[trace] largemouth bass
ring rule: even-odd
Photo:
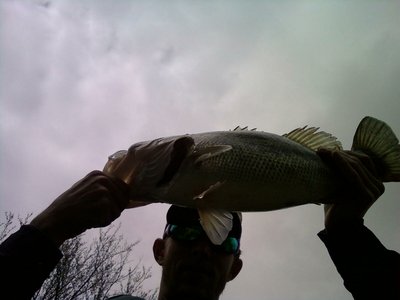
[[[320,158],[316,153],[318,148],[342,149],[341,143],[333,136],[314,127],[302,127],[282,136],[275,134],[238,128],[232,131],[222,131],[167,137],[134,144],[127,150],[119,151],[110,156],[104,168],[105,173],[120,178],[131,187],[131,207],[154,202],[163,202],[178,205],[198,208],[203,227],[213,243],[219,244],[223,241],[230,230],[232,221],[226,211],[268,211],[312,203],[331,203],[345,183]],[[382,172],[382,181],[400,181],[400,150],[399,141],[389,126],[383,122],[371,117],[365,117],[360,123],[354,136],[352,150],[362,152],[370,156]]]

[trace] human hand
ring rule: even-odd
[[[357,222],[361,222],[365,214],[372,205],[383,193],[385,189],[383,183],[376,176],[377,172],[373,162],[369,156],[359,152],[321,149],[316,152],[325,162],[341,175],[347,184],[347,188],[343,192],[343,196],[332,204],[328,204],[324,205],[325,219],[325,227],[328,232],[345,227],[347,224],[351,224]]]
[[[121,213],[127,206],[129,199],[129,187],[120,179],[108,176],[100,171],[93,171],[87,175],[58,197],[52,204],[36,217],[32,220],[31,225],[46,233],[59,246],[66,240],[74,237],[91,228],[102,227],[106,226],[119,217]]]

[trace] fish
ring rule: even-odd
[[[173,136],[135,143],[126,150],[120,150],[111,155],[104,167],[103,172],[108,175],[118,177],[130,186],[130,196],[132,200],[128,207],[134,207],[157,202],[197,208],[200,216],[200,222],[211,241],[215,244],[222,244],[232,227],[232,216],[229,212],[269,211],[307,204],[329,204],[343,188],[346,183],[315,152],[321,148],[343,150],[341,143],[335,136],[316,127],[304,126],[281,136],[276,134],[240,127],[227,131],[219,131]],[[384,122],[372,117],[368,116],[362,119],[355,132],[351,150],[369,155],[381,171],[380,178],[383,182],[400,181],[400,150],[399,141],[391,128]]]

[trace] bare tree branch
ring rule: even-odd
[[[110,296],[123,293],[142,297],[149,300],[156,300],[157,290],[144,290],[143,282],[151,277],[151,269],[143,266],[140,261],[134,263],[131,258],[134,248],[139,242],[128,243],[119,231],[121,224],[117,226],[111,225],[98,231],[98,235],[90,242],[86,241],[83,234],[63,243],[59,249],[63,252],[63,257],[52,273],[32,299],[39,299],[43,300],[52,299],[105,299]],[[13,223],[26,224],[33,214],[29,214],[24,218],[19,217],[16,221],[13,213],[7,211],[4,215],[4,221],[0,220],[0,241],[6,238],[16,227]]]

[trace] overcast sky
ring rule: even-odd
[[[366,114],[385,120],[400,137],[400,1],[150,1],[0,0],[0,122],[1,126],[0,187],[0,212],[9,211],[22,215],[28,212],[38,213],[67,188],[93,169],[102,169],[109,155],[136,142],[176,134],[232,129],[238,125],[253,127],[282,135],[299,126],[312,125],[334,134],[349,150],[356,125]],[[345,289],[323,245],[316,235],[323,225],[323,208],[315,204],[280,211],[244,214],[244,230],[242,242],[244,267],[237,279],[228,285],[221,300],[255,299],[292,300],[353,299]],[[153,266],[153,278],[148,281],[148,287],[157,287],[159,280],[159,268],[153,261],[151,250],[153,240],[161,235],[168,205],[157,204],[125,211],[120,219],[125,236],[132,241],[141,239],[135,254],[148,266]],[[366,223],[388,248],[400,251],[400,196],[399,183],[386,184],[386,192],[366,215]]]

